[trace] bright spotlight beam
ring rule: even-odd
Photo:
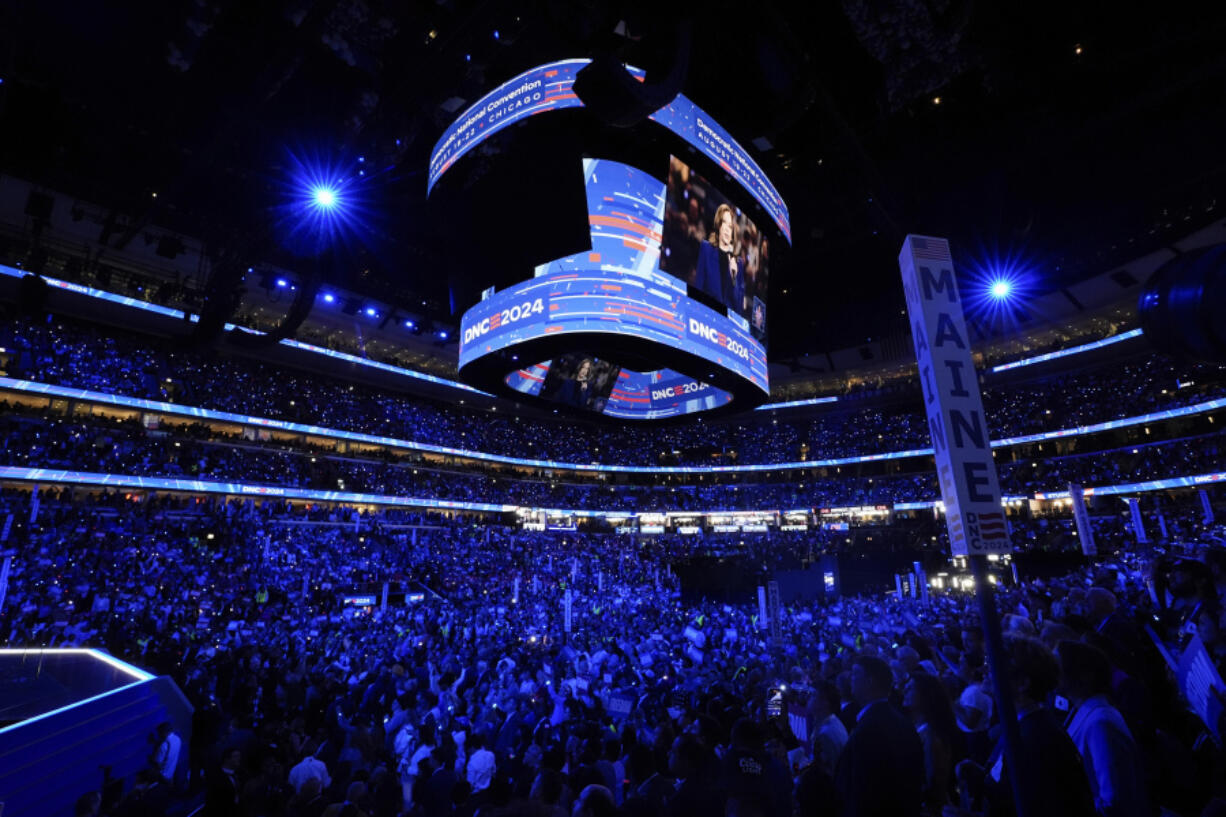
[[[1003,299],[1008,297],[1011,293],[1012,287],[1009,281],[1005,280],[997,280],[991,284],[990,291],[992,296],[998,299]]]
[[[282,203],[276,207],[276,216],[283,246],[296,255],[315,256],[327,249],[336,249],[370,234],[370,223],[373,218],[368,178],[360,179],[355,170],[360,163],[326,159],[311,155],[297,155],[290,150],[285,172]]]
[[[335,191],[327,187],[316,187],[313,192],[313,201],[318,207],[325,208],[330,208],[336,205],[337,201],[337,197]]]

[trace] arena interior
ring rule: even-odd
[[[0,808],[5,817],[979,817],[1222,817],[1226,808],[1226,163],[1226,13],[1122,6],[965,2],[676,4],[599,0],[221,0],[93,4],[48,0],[0,7]]]

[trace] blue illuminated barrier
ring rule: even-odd
[[[1222,482],[1226,482],[1226,472],[1214,473],[1157,480],[1111,486],[1088,487],[1083,490],[1086,497],[1097,495],[1105,496],[1137,493],[1188,487],[1198,487]],[[1071,495],[1066,491],[1041,492],[1035,493],[1035,499],[1040,500],[1067,499]]]
[[[181,781],[189,766],[192,708],[174,683],[167,677],[156,677],[96,649],[15,649],[0,649],[0,718],[6,725],[0,728],[0,802],[5,817],[71,817],[75,802],[81,795],[103,788],[103,767],[109,767],[111,778],[129,783],[135,774],[146,767],[153,746],[148,740],[160,723],[169,721],[182,742],[175,778]]]
[[[207,493],[251,497],[291,499],[357,505],[370,504],[434,510],[458,510],[493,513],[515,511],[518,506],[348,492],[289,488],[277,486],[203,480],[139,476],[8,466],[0,466],[0,479],[83,485],[122,489],[163,490],[190,493]]]
[[[502,464],[559,470],[613,473],[685,474],[768,472],[839,466],[932,455],[932,448],[914,449],[850,457],[768,464],[714,466],[647,466],[588,464],[514,457],[292,422],[195,407],[36,382],[0,377],[0,389],[72,400],[78,400],[196,419],[220,421],[320,437],[378,445]],[[990,441],[993,448],[998,448],[1097,433],[1199,414],[1226,408],[1226,398],[1219,398],[1192,405],[1099,423]]]
[[[805,406],[833,403],[838,401],[838,396],[824,396],[819,397],[766,404],[756,407],[756,411],[782,409]]]
[[[1143,335],[1143,329],[1137,328],[1104,339],[1060,350],[995,366],[990,370],[995,373],[1044,362],[1105,347]]]
[[[630,519],[643,515],[658,516],[663,512],[655,511],[636,512],[533,507],[335,491],[325,491],[217,481],[123,475],[11,466],[0,466],[0,480],[107,487],[111,488],[217,494],[228,496],[263,497],[316,502],[329,502],[347,505],[373,505],[432,510],[450,510],[485,513],[523,512],[592,518]],[[1132,484],[1084,489],[1087,496],[1143,492],[1204,485],[1226,480],[1226,472],[1163,479]],[[934,508],[937,500],[897,503],[891,506],[894,511],[910,511]],[[743,514],[746,508],[683,512],[688,516],[717,516]],[[1054,499],[1066,497],[1068,492],[1036,493],[1035,499]],[[1002,497],[1002,505],[1024,501],[1023,495]],[[776,510],[765,510],[758,513],[780,513]]]

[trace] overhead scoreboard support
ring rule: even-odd
[[[944,505],[952,555],[969,557],[985,632],[985,643],[1005,733],[1005,762],[1009,770],[1018,817],[1035,817],[1031,781],[1023,757],[998,616],[986,567],[987,555],[1009,553],[1011,547],[992,450],[948,241],[942,238],[907,235],[900,253],[899,261],[937,473]]]

